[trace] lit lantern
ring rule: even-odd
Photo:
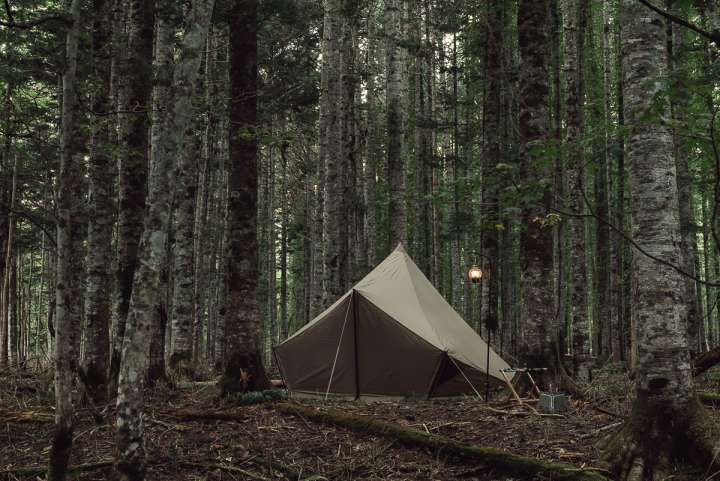
[[[468,274],[468,279],[474,284],[475,284],[479,283],[482,277],[482,271],[479,266],[475,265],[474,265],[469,269]]]

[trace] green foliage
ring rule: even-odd
[[[243,405],[251,405],[274,401],[282,400],[287,398],[287,391],[278,389],[270,389],[268,390],[247,392],[234,395],[229,399],[230,404]]]

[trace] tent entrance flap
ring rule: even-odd
[[[337,364],[338,356],[339,356],[343,338],[347,325],[349,317],[350,309],[353,305],[352,298],[351,301],[347,303],[345,314],[339,339],[338,338],[337,346],[331,369],[327,387],[325,394],[325,400],[327,400],[331,387],[335,371]],[[354,297],[354,293],[350,297]],[[357,357],[355,355],[355,360]]]

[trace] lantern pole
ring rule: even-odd
[[[490,379],[489,371],[490,357],[490,353],[491,329],[489,323],[486,322],[487,341],[486,342],[486,377],[485,402],[489,404]],[[476,264],[472,265],[468,271],[468,278],[473,284],[477,285],[479,305],[482,305],[482,289],[480,283],[483,276],[483,273],[480,267]],[[487,261],[488,265],[493,265],[486,256],[482,255],[480,256]],[[479,309],[479,315],[481,316],[482,309]]]

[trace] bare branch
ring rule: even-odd
[[[72,19],[68,16],[62,13],[43,16],[35,19],[23,22],[16,22],[14,18],[11,6],[8,0],[4,0],[4,6],[8,21],[4,21],[0,20],[0,26],[19,29],[31,29],[46,23],[55,22],[59,22],[66,26],[72,25]]]
[[[720,46],[720,32],[716,31],[711,32],[703,29],[692,23],[684,19],[657,7],[648,0],[638,0],[644,5],[659,15],[690,30],[711,41],[715,42]]]

